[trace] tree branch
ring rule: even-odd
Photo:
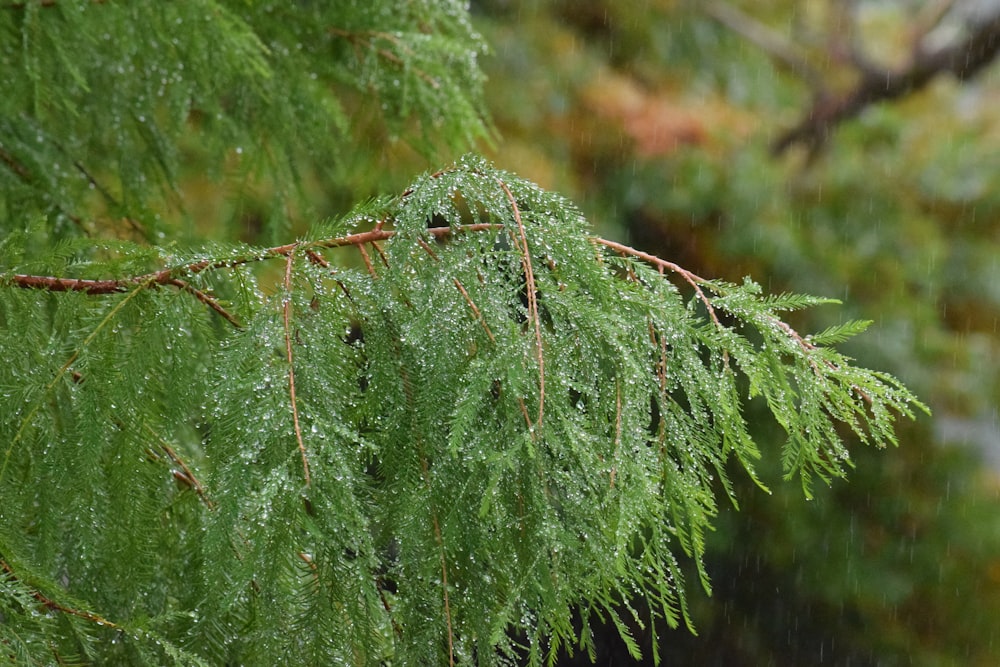
[[[540,318],[538,310],[537,298],[533,267],[526,232],[516,200],[507,185],[497,177],[497,181],[511,205],[514,218],[518,228],[516,236],[512,233],[515,242],[519,247],[522,264],[525,274],[529,318],[533,321],[537,359],[539,370],[539,404],[536,425],[541,428],[544,414],[545,385],[544,360]]]
[[[283,315],[284,332],[287,360],[289,368],[288,372],[289,382],[289,396],[297,445],[301,455],[303,466],[305,483],[308,488],[311,484],[310,468],[302,434],[297,406],[295,377],[291,329],[292,294],[291,289],[292,268],[295,256],[293,247],[292,251],[288,252],[286,256],[286,264],[284,276]]]
[[[19,161],[9,152],[0,145],[0,161],[6,164],[10,170],[14,172],[23,182],[30,185],[34,185],[35,179],[30,170]],[[54,207],[65,215],[86,235],[90,235],[82,218],[57,205]]]
[[[381,221],[372,231],[305,243],[292,243],[266,249],[253,255],[214,261],[205,260],[129,278],[96,280],[18,274],[5,278],[9,286],[57,291],[79,291],[94,295],[126,292],[139,286],[172,285],[187,291],[239,328],[238,320],[222,308],[214,298],[194,288],[175,275],[195,275],[201,272],[282,257],[286,260],[285,288],[290,291],[290,257],[297,248],[314,262],[329,265],[315,252],[316,248],[356,247],[362,254],[370,275],[377,277],[373,264],[364,246],[371,243],[386,260],[376,241],[391,239],[396,231],[383,229]],[[533,323],[537,359],[539,366],[539,405],[536,421],[532,421],[524,404],[521,408],[529,428],[543,422],[545,394],[544,359],[533,266],[530,260],[526,231],[513,195],[504,182],[497,180],[513,207],[513,216],[519,227],[512,234],[522,256],[522,264],[525,274],[529,316]],[[719,329],[724,329],[712,300],[701,286],[710,282],[672,262],[620,243],[599,237],[592,237],[593,244],[606,247],[624,256],[630,256],[655,266],[661,273],[668,271],[681,277],[694,291],[696,296],[703,304],[711,321]],[[428,234],[438,237],[503,228],[501,223],[477,223],[455,227],[433,227],[426,230]],[[773,318],[774,322],[807,353],[816,348],[780,319]],[[492,341],[493,335],[480,311],[462,284],[455,284]],[[285,302],[286,342],[290,344],[290,302]],[[434,258],[433,250],[428,246],[424,249]],[[294,385],[290,387],[294,409]],[[724,352],[724,360],[728,365],[728,354]],[[304,463],[308,480],[308,464]],[[287,352],[291,363],[290,348]]]
[[[838,124],[857,115],[871,105],[905,96],[923,88],[940,74],[950,74],[960,81],[970,80],[992,62],[1000,52],[1000,12],[996,12],[993,16],[971,26],[969,36],[964,40],[932,52],[925,48],[925,39],[919,39],[913,48],[909,63],[904,68],[878,70],[871,67],[860,69],[861,77],[853,89],[843,95],[819,94],[812,107],[798,125],[782,134],[772,145],[772,154],[778,156],[796,144],[805,144],[813,153],[822,147]]]
[[[820,73],[809,62],[799,46],[777,31],[759,22],[734,6],[720,0],[705,0],[700,9],[708,16],[756,46],[773,58],[776,62],[813,85],[818,85],[821,80]]]
[[[120,629],[120,626],[94,613],[67,607],[49,598],[37,590],[31,590],[30,595],[46,608],[76,616],[97,624],[115,629]],[[0,571],[13,580],[19,580],[10,565],[4,560],[0,558]]]

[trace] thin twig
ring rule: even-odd
[[[4,162],[13,172],[25,182],[31,182],[33,179],[30,172],[11,154],[0,145],[0,161]]]
[[[313,250],[306,250],[305,253],[306,257],[313,263],[326,269],[330,269],[331,267],[330,263],[324,258],[320,254]]]
[[[393,628],[394,632],[398,637],[402,637],[402,628],[393,615],[392,607],[387,598],[380,578],[376,577],[375,583],[384,609],[390,616],[390,621]]]
[[[29,592],[31,596],[47,608],[79,617],[97,624],[114,629],[121,629],[120,626],[94,613],[67,607],[49,598],[36,589]],[[19,580],[10,565],[4,560],[0,558],[0,569],[10,578],[14,580]]]
[[[188,283],[179,279],[172,279],[167,284],[173,285],[192,294],[197,299],[215,311],[237,328],[241,330],[242,326],[238,320],[221,306],[216,299],[192,286]]]
[[[711,18],[756,46],[770,56],[778,63],[816,87],[820,84],[821,78],[820,74],[808,61],[797,44],[787,39],[781,33],[758,21],[734,6],[720,0],[705,0],[701,6],[702,11]]]
[[[365,246],[362,244],[358,244],[356,247],[361,255],[367,270],[369,274],[373,279],[378,277]]]
[[[114,208],[121,208],[121,203],[92,175],[80,161],[74,160],[73,164],[77,169],[88,181],[103,197],[107,203],[111,204]],[[150,236],[147,231],[139,222],[128,216],[124,216],[124,220],[128,223],[130,227],[148,241]]]
[[[545,394],[545,381],[544,360],[540,318],[538,308],[535,280],[526,231],[516,200],[505,182],[498,178],[496,179],[511,205],[514,219],[518,227],[516,236],[512,233],[514,240],[519,246],[522,265],[525,275],[529,317],[532,319],[534,325],[536,353],[539,370],[539,402],[536,426],[541,427],[543,422]]]
[[[454,284],[463,296],[479,322],[485,331],[491,343],[497,342],[492,332],[480,310],[476,305],[462,283],[457,278],[453,278]]]
[[[616,385],[616,407],[615,426],[614,449],[612,460],[612,467],[610,473],[610,488],[614,489],[616,480],[617,468],[617,462],[620,455],[620,451],[622,431],[622,402],[620,380],[616,378],[615,387]]]
[[[525,402],[523,397],[518,397],[518,401],[519,407],[526,422],[529,432],[534,440],[535,434],[535,430],[534,430],[532,421]]]
[[[295,254],[293,250],[286,255],[286,265],[284,279],[284,288],[283,319],[286,350],[289,369],[289,394],[296,440],[302,459],[305,483],[307,487],[311,485],[310,468],[302,435],[297,405],[293,354],[292,347],[291,320],[292,305],[291,286],[292,268]]]
[[[433,525],[435,533],[435,537],[438,544],[442,575],[443,599],[444,609],[447,628],[447,635],[449,658],[449,667],[454,667],[455,663],[454,657],[453,631],[448,586],[447,564],[443,540],[438,520],[435,513],[433,516]]]
[[[439,261],[439,257],[430,246],[427,242],[420,238],[418,238],[417,241],[418,245],[433,259],[436,261]]]
[[[204,487],[197,478],[191,469],[169,444],[147,423],[145,427],[158,441],[160,447],[174,463],[180,467],[182,472],[183,481],[189,485],[195,492],[203,503],[210,509],[214,509],[214,504],[212,500],[208,498]]]
[[[381,246],[377,241],[372,241],[371,244],[376,251],[380,258],[384,267],[388,269],[389,265],[388,258]]]
[[[724,328],[717,316],[713,304],[701,288],[701,284],[709,282],[708,281],[670,261],[664,260],[651,254],[643,252],[626,245],[598,237],[593,237],[593,242],[610,248],[620,253],[641,259],[663,270],[668,270],[682,277],[694,289],[696,294],[705,306],[712,320],[719,329]]]
[[[440,88],[440,83],[432,76],[419,68],[409,65],[396,54],[386,49],[375,46],[375,39],[382,39],[391,43],[408,55],[414,55],[414,51],[396,36],[386,32],[374,31],[351,32],[340,28],[332,27],[327,30],[330,34],[344,38],[354,46],[356,55],[361,59],[358,48],[362,43],[381,57],[404,69],[410,70],[436,90]]]

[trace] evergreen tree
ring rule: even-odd
[[[700,556],[720,496],[736,503],[726,471],[734,460],[753,478],[758,452],[742,415],[751,401],[766,406],[787,436],[782,465],[809,495],[812,482],[843,475],[851,460],[844,440],[894,444],[894,418],[924,407],[890,375],[857,367],[831,347],[866,328],[860,321],[801,336],[782,314],[830,300],[792,294],[764,295],[756,284],[706,280],[667,260],[594,235],[572,204],[472,155],[424,175],[394,196],[366,197],[386,160],[415,161],[410,151],[437,160],[491,138],[477,58],[485,50],[463,3],[452,0],[271,4],[229,2],[149,3],[43,0],[0,7],[0,324],[0,622],[0,655],[20,664],[543,664],[562,650],[592,652],[591,621],[611,621],[636,653],[629,626],[688,622],[682,560],[691,560],[708,588]]]

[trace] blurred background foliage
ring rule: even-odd
[[[773,495],[744,484],[740,511],[723,512],[708,559],[713,595],[691,594],[698,636],[670,631],[660,654],[670,664],[730,665],[803,664],[1000,664],[1000,334],[1000,67],[988,65],[967,80],[945,73],[881,103],[871,104],[811,137],[779,150],[777,142],[826,100],[848,96],[864,83],[864,67],[904,70],[921,52],[960,43],[986,18],[1000,12],[995,3],[801,0],[686,2],[679,0],[477,0],[472,9],[492,51],[486,59],[488,105],[499,134],[492,157],[498,164],[575,199],[601,231],[705,275],[738,282],[749,274],[773,293],[793,289],[844,300],[844,307],[808,310],[794,323],[813,331],[852,317],[876,320],[870,332],[844,347],[861,363],[894,372],[934,408],[934,417],[904,428],[897,452],[856,451],[856,471],[805,503],[796,484],[781,483],[778,467],[760,470]],[[597,664],[630,664],[609,631]],[[760,428],[761,443],[776,449],[780,436]],[[589,664],[579,655],[564,664]]]

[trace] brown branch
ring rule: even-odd
[[[16,274],[3,278],[9,286],[28,289],[41,289],[54,292],[77,291],[92,295],[104,295],[126,292],[138,286],[172,285],[179,287],[185,284],[177,276],[193,276],[205,271],[232,267],[280,257],[285,257],[296,248],[304,244],[292,243],[266,249],[254,255],[215,261],[204,260],[182,266],[169,268],[141,275],[118,279],[90,279],[68,278],[23,274]],[[356,246],[363,249],[363,244],[389,239],[395,235],[394,231],[379,228],[371,231],[309,243],[306,252],[312,261],[328,266],[327,262],[314,249]],[[427,229],[428,233],[436,237],[444,237],[458,232],[473,232],[501,228],[500,224],[478,223],[458,227],[454,229],[447,227]],[[217,308],[209,302],[214,300],[207,295],[198,298],[218,312]],[[197,296],[191,287],[183,288]],[[228,320],[233,320],[220,312]],[[383,257],[384,253],[376,246]]]
[[[535,432],[533,428],[533,424],[525,402],[523,397],[518,397],[518,404],[530,433],[533,441],[535,437]]]
[[[363,244],[360,244],[356,247],[361,255],[369,275],[373,278],[378,278],[377,274],[372,263],[369,255]]]
[[[159,446],[176,465],[180,467],[181,480],[192,488],[204,504],[210,509],[214,509],[214,504],[212,500],[208,498],[204,487],[197,478],[191,469],[169,444],[146,423],[145,426],[159,442]]]
[[[291,322],[292,303],[291,288],[292,267],[294,260],[294,249],[286,255],[286,264],[284,278],[284,288],[283,319],[286,351],[289,368],[289,395],[292,412],[294,429],[297,443],[302,459],[305,483],[307,487],[311,485],[310,469],[302,434],[297,406],[294,364],[292,345]]]
[[[32,186],[35,180],[29,169],[21,163],[10,153],[0,146],[0,160],[8,166],[21,180]],[[69,218],[85,235],[90,235],[82,218],[55,204],[55,209],[61,212]]]
[[[816,87],[822,79],[819,72],[810,64],[799,46],[777,31],[758,21],[738,8],[720,0],[705,0],[700,9],[708,16],[761,49],[778,63]]]
[[[401,637],[403,633],[402,628],[393,615],[392,607],[385,594],[385,590],[381,578],[377,577],[375,583],[384,609],[390,616],[390,621],[396,636]]]
[[[667,270],[680,276],[693,288],[697,296],[705,306],[711,319],[718,328],[723,329],[722,325],[716,314],[713,304],[701,288],[701,284],[709,282],[704,279],[674,263],[623,244],[598,237],[594,237],[592,242],[605,246],[625,255],[629,255],[650,263],[662,271]]]
[[[114,279],[95,280],[85,279],[62,278],[46,276],[16,274],[10,277],[10,284],[15,287],[31,289],[42,289],[53,292],[72,291],[79,291],[92,295],[101,295],[125,292],[143,282],[141,279],[126,279],[122,280]]]
[[[384,267],[388,268],[389,266],[388,258],[381,246],[377,241],[372,241],[371,244],[376,251],[380,258]]]
[[[622,403],[620,382],[616,377],[616,407],[615,426],[614,449],[612,457],[612,467],[610,473],[610,488],[614,489],[616,480],[617,470],[617,462],[620,455],[620,451],[622,431]]]
[[[238,320],[221,306],[216,299],[192,286],[188,283],[179,279],[172,279],[167,283],[190,293],[203,303],[215,311],[237,328],[241,330],[242,326]]]
[[[432,515],[435,538],[438,544],[442,576],[443,601],[447,630],[447,637],[449,657],[449,667],[454,667],[455,664],[454,655],[452,618],[451,613],[448,586],[447,564],[442,534],[436,514]]]
[[[418,245],[433,259],[436,261],[439,261],[439,257],[429,245],[422,239],[418,238],[417,241]]]
[[[436,90],[440,88],[440,83],[429,74],[421,69],[407,65],[405,61],[393,52],[375,45],[377,39],[388,41],[407,54],[413,56],[414,52],[396,36],[389,33],[374,31],[351,32],[340,28],[332,27],[327,31],[333,35],[344,38],[354,46],[356,55],[361,60],[359,46],[364,45],[384,59],[404,69],[409,68],[420,78]]]
[[[187,465],[172,448],[157,435],[154,433],[155,437],[160,440],[160,448],[170,459],[176,465],[180,467],[180,470],[173,470],[172,473],[175,479],[194,491],[201,501],[210,509],[214,509],[214,502],[208,498],[204,487]],[[161,463],[164,459],[151,450],[147,450],[147,455]],[[152,430],[147,423],[147,427],[151,432]]]
[[[29,594],[46,608],[76,616],[103,626],[115,629],[122,629],[118,625],[94,613],[67,607],[49,598],[37,590],[31,590]],[[19,579],[9,564],[4,560],[0,558],[0,571],[4,572],[9,578],[15,581]]]
[[[533,269],[526,231],[516,200],[505,182],[497,177],[497,181],[511,205],[514,219],[517,224],[517,235],[511,234],[520,251],[522,264],[525,275],[529,317],[532,319],[534,326],[536,353],[539,370],[539,404],[536,425],[541,427],[544,415],[545,383],[544,360],[541,327]]]
[[[11,154],[0,145],[0,161],[4,162],[19,178],[26,182],[31,182],[33,179],[31,173]]]
[[[331,267],[328,261],[320,255],[320,254],[313,250],[306,250],[305,253],[306,256],[310,261],[319,266],[326,269],[330,269]]]
[[[860,70],[861,78],[851,91],[839,96],[825,93],[819,95],[806,115],[796,126],[782,134],[772,145],[772,155],[780,155],[796,144],[804,144],[814,153],[824,145],[837,125],[856,116],[869,106],[903,97],[923,88],[939,75],[950,74],[960,81],[971,79],[993,62],[1000,51],[1000,11],[993,17],[973,26],[969,35],[965,40],[934,51],[926,51],[924,39],[915,44],[908,64],[904,68],[879,70],[868,67]]]
[[[491,343],[496,343],[495,338],[483,315],[470,296],[462,283],[457,278],[453,278],[453,282],[462,295],[473,312],[477,320],[481,325],[485,331]]]
[[[120,209],[122,205],[84,166],[80,161],[74,160],[73,164],[82,175],[86,178],[93,188],[99,192],[108,204]],[[149,240],[149,235],[147,231],[138,221],[128,216],[123,218],[134,231],[141,235],[144,239]]]

